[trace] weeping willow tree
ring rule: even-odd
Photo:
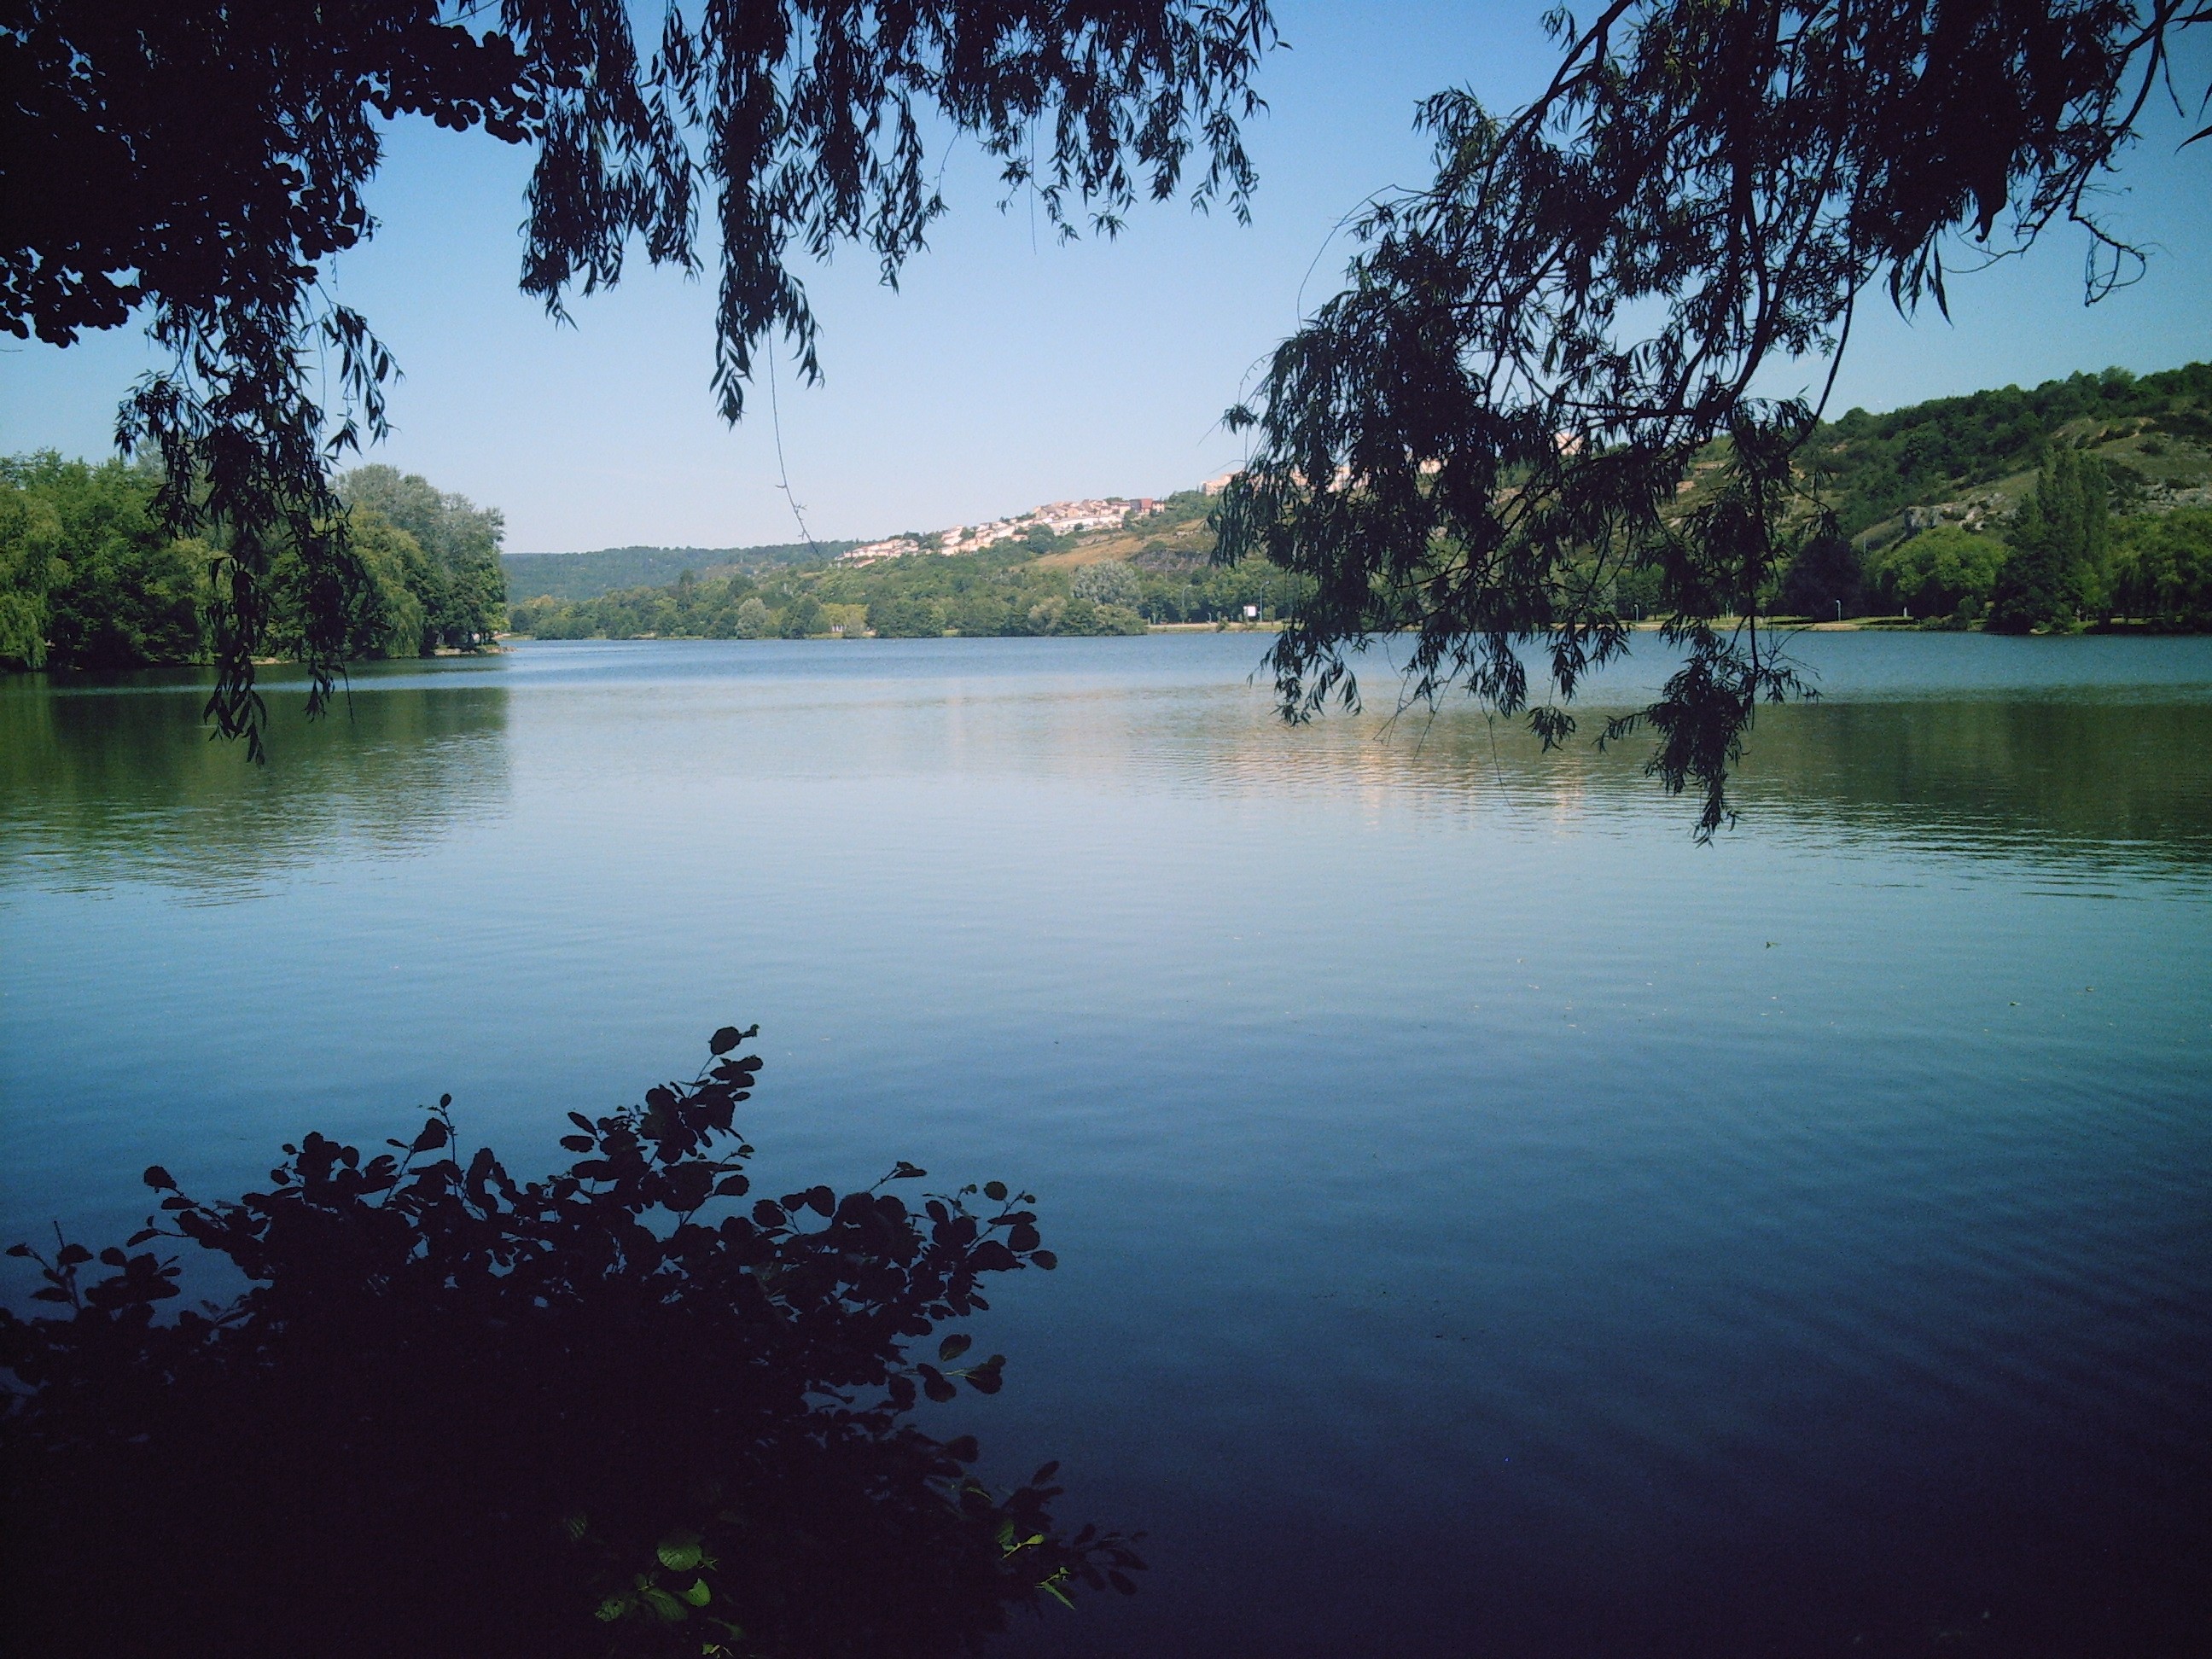
[[[1411,632],[1411,702],[1464,690],[1557,744],[1577,729],[1570,706],[1587,674],[1624,650],[1627,627],[1613,599],[1626,575],[1657,592],[1680,665],[1655,702],[1602,728],[1601,742],[1655,732],[1650,769],[1669,789],[1701,794],[1700,838],[1728,821],[1727,779],[1759,705],[1805,690],[1759,614],[1771,575],[1822,515],[1795,457],[1817,419],[1818,404],[1755,395],[1762,368],[1792,359],[1841,360],[1856,309],[1871,295],[1904,309],[1949,303],[1948,261],[2019,249],[2063,221],[2087,235],[2091,300],[2131,279],[2142,257],[2097,222],[2092,199],[2156,98],[2185,99],[2172,74],[2175,41],[2212,19],[2212,8],[2178,0],[1614,0],[1586,25],[1562,9],[1548,19],[1562,57],[1550,83],[1527,107],[1500,114],[1463,90],[1429,99],[1419,118],[1436,137],[1433,184],[1377,199],[1361,216],[1347,287],[1272,356],[1253,398],[1229,412],[1256,448],[1219,509],[1219,559],[1259,553],[1315,585],[1272,653],[1281,706],[1294,719],[1359,696],[1352,658],[1386,629]],[[1677,510],[1694,457],[1722,459],[1709,483]]]
[[[362,192],[382,158],[379,123],[405,112],[533,150],[520,285],[558,315],[568,296],[616,284],[633,256],[693,271],[710,246],[720,260],[713,386],[723,416],[738,420],[760,349],[780,331],[808,377],[819,375],[817,321],[792,259],[859,244],[892,282],[946,205],[936,189],[932,134],[974,137],[1067,234],[1085,221],[1109,234],[1139,194],[1243,210],[1255,179],[1238,126],[1257,106],[1250,76],[1274,37],[1263,0],[915,0],[890,6],[806,0],[665,9],[658,40],[639,40],[626,0],[332,0],[311,7],[182,0],[7,0],[1,7],[0,330],[63,345],[140,315],[170,362],[135,386],[119,413],[118,441],[162,462],[161,511],[173,531],[205,535],[217,548],[212,629],[218,675],[207,712],[218,730],[258,750],[264,715],[252,657],[270,622],[272,570],[283,557],[308,605],[295,646],[326,697],[362,572],[331,471],[337,458],[383,433],[392,362],[364,318],[320,286],[331,258],[374,234]],[[333,407],[319,393],[325,368],[340,391]]]

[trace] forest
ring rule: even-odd
[[[1801,453],[1795,545],[1759,596],[1767,613],[1814,621],[1875,617],[1929,628],[2061,631],[2120,626],[2191,632],[2212,626],[2212,363],[2139,376],[2118,369],[1924,403],[1877,416],[1856,409],[1817,428]],[[1212,497],[1188,491],[1168,498],[1157,514],[1124,528],[1057,538],[1039,532],[982,552],[944,557],[926,552],[855,568],[817,557],[770,570],[689,570],[671,585],[635,586],[574,599],[529,599],[511,608],[514,630],[542,638],[1097,634],[1136,631],[1139,627],[1293,614],[1311,581],[1252,557],[1231,567],[1212,563]],[[1666,614],[1657,568],[1645,566],[1611,576],[1614,605],[1632,621]],[[1679,508],[1693,510],[1726,461],[1719,447],[1693,465]]]
[[[0,669],[103,670],[207,661],[211,649],[210,607],[224,550],[204,540],[169,534],[155,508],[161,474],[149,463],[75,461],[47,452],[0,459]],[[506,586],[498,556],[502,515],[389,466],[364,465],[346,475],[340,489],[350,527],[343,653],[349,660],[422,656],[485,646],[506,623]],[[268,611],[257,643],[258,654],[278,659],[297,654],[305,624],[308,579],[295,550],[280,548],[271,565]]]
[[[934,638],[951,631],[963,635],[1091,635],[1142,633],[1150,623],[1218,623],[1243,617],[1247,605],[1270,617],[1291,606],[1302,590],[1297,580],[1257,559],[1229,568],[1210,562],[1209,497],[1193,490],[1167,498],[1157,512],[1122,529],[1063,537],[1034,528],[1023,538],[973,553],[943,556],[928,551],[855,567],[822,559],[768,571],[685,572],[672,585],[618,590],[584,600],[526,599],[510,607],[514,630],[540,638],[627,637],[793,638],[830,635]]]
[[[757,570],[836,556],[860,543],[832,540],[724,548],[631,546],[577,553],[502,553],[501,559],[511,597],[518,600],[545,596],[565,599],[586,599],[619,589],[661,586],[676,580],[686,568],[696,573],[736,569]]]
[[[2177,446],[2201,450],[2212,438],[2212,362],[2138,376],[2118,369],[2078,374],[2024,391],[2015,386],[1923,403],[1877,416],[1856,408],[1818,429],[1803,458],[1825,492],[1832,495],[1842,534],[1856,537],[1907,507],[2035,470],[2045,446],[2063,433],[2094,445],[2134,440],[2135,456],[2117,479],[2139,490],[2148,486]]]
[[[2122,627],[2182,632],[2212,629],[2212,363],[2139,376],[2116,370],[1925,403],[1877,416],[1856,409],[1816,429],[1797,460],[1805,500],[1794,522],[1795,545],[1760,595],[1769,614],[1817,621],[1872,617],[1928,628],[2027,632]],[[386,465],[364,465],[342,478],[354,580],[346,612],[345,656],[358,660],[477,648],[505,631],[544,639],[1109,635],[1296,614],[1312,582],[1258,557],[1215,563],[1212,496],[1182,491],[1127,526],[1061,537],[1042,532],[965,555],[917,554],[855,567],[836,559],[847,543],[696,552],[700,563],[660,585],[595,587],[680,562],[685,550],[640,548],[532,558],[534,595],[508,605],[501,514]],[[47,453],[0,460],[0,669],[106,669],[207,660],[209,589],[222,550],[165,532],[154,508],[161,475],[147,463],[74,461]],[[277,556],[259,655],[296,655],[307,599],[298,561]],[[1631,621],[1666,614],[1655,567],[1612,575],[1613,605]],[[1693,511],[1725,463],[1717,453],[1692,464],[1677,511]]]

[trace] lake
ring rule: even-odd
[[[0,684],[0,1233],[108,1241],[145,1212],[137,1171],[158,1159],[200,1194],[239,1191],[302,1130],[380,1139],[449,1090],[463,1127],[525,1170],[551,1165],[563,1109],[602,1110],[697,1066],[715,1025],[759,1020],[768,1068],[747,1121],[765,1180],[866,1184],[904,1157],[947,1184],[998,1176],[1031,1189],[1061,1269],[1005,1285],[979,1340],[1010,1356],[1003,1395],[923,1412],[932,1432],[978,1431],[994,1480],[1064,1460],[1062,1517],[1147,1529],[1143,1593],[1015,1629],[1006,1656],[2197,1655],[2212,1639],[2212,641],[1818,633],[1794,647],[1825,696],[1761,714],[1736,794],[1743,818],[1708,848],[1628,750],[1552,754],[1466,708],[1390,722],[1388,664],[1370,663],[1370,714],[1282,726],[1248,634],[1103,640],[525,644],[505,656],[364,670],[334,719],[310,728],[277,683],[270,766],[204,740],[191,675]],[[1650,637],[1588,700],[1626,707],[1661,672]]]

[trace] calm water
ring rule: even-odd
[[[135,1171],[159,1158],[197,1191],[235,1190],[304,1127],[380,1137],[439,1091],[516,1164],[550,1163],[560,1109],[602,1108],[696,1064],[714,1025],[760,1019],[770,1065],[750,1127],[770,1171],[863,1184],[905,1156],[954,1181],[999,1176],[1034,1188],[1062,1270],[1006,1287],[983,1339],[1012,1355],[1006,1393],[924,1420],[980,1431],[1001,1476],[1064,1458],[1066,1516],[1150,1529],[1145,1593],[1017,1632],[1007,1655],[2185,1655],[2212,1650],[2212,642],[1815,635],[1798,647],[1828,696],[1761,717],[1735,831],[1705,850],[1630,756],[1546,756],[1475,715],[1277,726],[1249,635],[1102,641],[533,645],[501,659],[363,674],[346,718],[309,730],[280,695],[276,763],[259,773],[201,737],[189,687],[0,682],[0,1232],[118,1233],[144,1208]],[[1657,672],[1645,663],[1597,688],[1620,704]]]

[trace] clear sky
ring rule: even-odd
[[[811,275],[828,383],[808,390],[781,377],[782,448],[792,486],[817,537],[864,538],[978,520],[1068,495],[1163,494],[1225,470],[1242,452],[1218,421],[1269,349],[1332,289],[1349,251],[1333,229],[1370,191],[1426,178],[1426,144],[1410,125],[1416,100],[1449,83],[1508,105],[1535,91],[1553,58],[1534,3],[1278,3],[1288,49],[1264,65],[1260,85],[1272,108],[1248,132],[1262,178],[1251,227],[1176,206],[1139,208],[1117,241],[1056,245],[1020,204],[1001,214],[992,167],[968,145],[946,172],[951,212],[891,293],[860,256]],[[631,544],[727,546],[796,539],[764,394],[738,430],[721,426],[709,394],[711,286],[637,268],[617,292],[574,305],[576,329],[558,328],[516,290],[526,156],[477,135],[454,136],[415,120],[397,125],[370,203],[381,224],[374,242],[338,262],[336,291],[368,313],[405,372],[392,397],[395,435],[372,455],[506,512],[510,551],[559,551]],[[2142,372],[2212,356],[2212,141],[2176,155],[2188,126],[2161,112],[2107,204],[2114,228],[2158,248],[2146,279],[2092,309],[2081,304],[2081,238],[2060,230],[2027,258],[1954,283],[1954,321],[1870,313],[1861,321],[1834,405],[1875,408],[2117,364]],[[149,354],[127,328],[62,350],[0,339],[0,450],[106,453],[117,401]],[[2202,51],[2184,84],[2205,85]]]

